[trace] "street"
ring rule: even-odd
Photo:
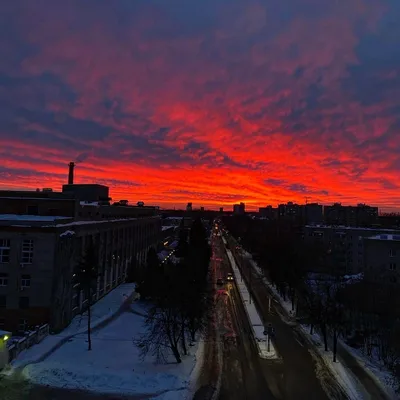
[[[242,273],[250,286],[256,303],[265,325],[271,323],[275,330],[274,344],[283,360],[283,364],[281,368],[282,379],[279,383],[280,398],[287,399],[312,399],[319,400],[328,399],[326,391],[336,399],[347,399],[347,395],[339,389],[334,378],[329,371],[325,368],[320,367],[316,362],[318,355],[297,331],[296,327],[286,321],[284,317],[285,313],[283,309],[279,303],[271,301],[271,309],[269,309],[269,303],[271,295],[268,291],[265,285],[251,266],[248,259],[243,258],[236,249],[237,243],[232,237],[228,237],[228,242],[238,264],[241,264]],[[277,370],[274,375],[278,375]]]
[[[223,359],[222,382],[219,400],[267,399],[273,399],[277,398],[271,389],[274,385],[269,385],[267,377],[270,372],[269,367],[278,361],[269,361],[259,358],[258,352],[254,344],[248,319],[241,300],[234,283],[225,283],[217,293],[220,293],[217,308],[217,312],[219,316],[218,332],[223,343]],[[214,235],[212,243],[213,252],[212,269],[216,280],[220,278],[226,279],[228,272],[232,272],[221,238]],[[229,295],[223,295],[225,291]]]

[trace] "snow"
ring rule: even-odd
[[[9,336],[11,336],[11,332],[10,332],[0,329],[0,336],[2,337],[6,335]]]
[[[64,340],[75,335],[86,332],[87,328],[87,315],[76,315],[68,327],[58,334],[49,335],[39,343],[21,352],[11,364],[15,368],[21,367],[31,363],[35,363],[44,355],[60,344]],[[121,306],[128,297],[134,294],[135,288],[135,284],[130,283],[128,284],[121,284],[97,302],[92,306],[91,325],[92,329],[96,327],[117,313]]]
[[[53,222],[57,220],[61,220],[72,219],[72,218],[64,216],[50,216],[28,215],[6,214],[0,214],[0,220],[5,221],[21,221],[42,222]]]
[[[326,367],[328,367],[338,383],[352,400],[363,399],[365,394],[358,383],[357,379],[354,376],[349,369],[339,362],[333,362],[333,356],[331,351],[325,351],[323,348],[323,342],[320,336],[315,332],[310,336],[307,326],[301,325],[300,328],[303,332],[303,336],[313,345],[313,349],[316,351]]]
[[[272,342],[270,340],[270,351],[267,350],[267,341],[264,332],[265,328],[262,320],[256,308],[254,303],[251,299],[246,285],[237,266],[233,256],[230,250],[226,249],[227,254],[232,267],[235,278],[237,288],[239,292],[252,328],[253,335],[257,345],[260,357],[270,359],[278,357]]]
[[[75,232],[70,230],[68,230],[60,234],[60,237],[69,236],[75,235]]]
[[[191,389],[191,378],[195,377],[197,373],[195,366],[197,356],[201,360],[201,346],[197,345],[189,348],[190,354],[182,357],[182,364],[177,364],[173,362],[172,354],[168,354],[167,363],[158,364],[152,355],[148,355],[142,360],[140,356],[140,350],[133,343],[133,339],[138,337],[145,332],[144,322],[145,318],[131,312],[125,312],[105,327],[92,333],[92,351],[87,351],[86,334],[79,334],[65,344],[44,361],[36,364],[31,364],[24,368],[23,373],[28,379],[43,385],[49,385],[55,387],[72,388],[104,393],[116,393],[141,396],[153,395],[159,399],[176,398],[177,392],[183,395]],[[175,397],[167,394],[171,391],[175,393]]]
[[[330,229],[341,229],[345,230],[364,231],[368,231],[375,232],[375,231],[391,233],[396,234],[398,234],[399,230],[394,229],[380,228],[357,227],[340,225],[324,225],[318,224],[316,225],[305,225],[306,228]]]
[[[162,226],[162,231],[168,230],[176,227],[174,226]]]
[[[350,369],[340,362],[333,362],[333,356],[331,351],[325,352],[321,345],[322,341],[320,337],[317,333],[310,335],[306,326],[300,326],[304,337],[312,344],[315,350],[336,379],[352,400],[368,398],[368,394],[363,393],[362,385],[359,384],[357,379],[352,373]],[[291,301],[284,301],[283,299],[276,290],[270,283],[264,275],[262,270],[252,258],[252,254],[245,252],[250,261],[251,264],[256,272],[263,278],[263,282],[268,286],[283,307],[291,317],[295,317],[295,313],[292,309]],[[371,368],[370,375],[373,376],[378,385],[383,383],[381,382],[389,381],[388,376],[390,375],[383,371],[379,371],[375,368]],[[339,285],[344,285],[356,283],[363,279],[363,273],[352,275],[345,275]],[[394,392],[390,385],[384,385],[387,392]],[[364,369],[368,370],[365,365],[361,365]],[[346,348],[356,351],[355,349],[350,348]],[[328,276],[324,277],[329,280]]]
[[[368,239],[373,240],[381,240],[396,241],[400,241],[400,231],[398,231],[397,234],[381,234],[376,236],[370,237],[366,238]]]
[[[389,398],[396,398],[395,390],[397,385],[393,378],[392,374],[388,371],[385,368],[379,361],[375,359],[371,359],[364,355],[361,349],[356,349],[348,345],[342,341],[340,341],[341,345],[350,353],[354,356],[358,363],[368,374],[375,382],[378,386],[382,387],[383,391],[387,392],[391,397]]]

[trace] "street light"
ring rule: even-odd
[[[270,322],[267,327],[267,329],[265,329],[263,333],[267,336],[267,352],[271,352],[270,351],[271,335],[273,331],[272,325]]]

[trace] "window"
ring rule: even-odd
[[[22,256],[21,263],[24,264],[32,264],[33,260],[33,240],[31,239],[24,239],[22,245]]]
[[[29,275],[22,275],[21,278],[21,288],[29,288],[31,285],[31,276]]]
[[[10,240],[8,239],[0,239],[0,263],[9,263],[10,259]]]
[[[390,263],[389,265],[389,269],[393,271],[396,270],[396,263]]]
[[[0,308],[6,308],[7,299],[6,296],[0,296]]]
[[[21,331],[25,331],[27,327],[27,320],[25,319],[19,319],[18,330]]]
[[[29,297],[20,297],[19,300],[19,308],[21,309],[25,309],[29,308]]]
[[[0,273],[0,286],[7,286],[8,284],[8,274],[4,273]]]
[[[396,255],[396,251],[393,249],[389,249],[389,257],[395,257]]]

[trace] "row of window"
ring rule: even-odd
[[[30,301],[29,297],[25,296],[21,296],[23,297],[19,297],[19,308],[22,309],[28,309],[30,305]],[[5,295],[1,296],[0,297],[0,308],[6,308],[7,306],[7,296],[3,296]]]
[[[25,239],[22,241],[21,254],[21,264],[32,264],[33,260],[33,254],[34,246],[33,239]],[[6,239],[2,238],[4,239],[0,239],[0,263],[10,263],[11,243],[10,239]]]
[[[31,276],[29,275],[21,275],[20,287],[23,288],[29,288],[31,285]],[[8,286],[9,280],[9,274],[5,273],[0,273],[0,287]]]

